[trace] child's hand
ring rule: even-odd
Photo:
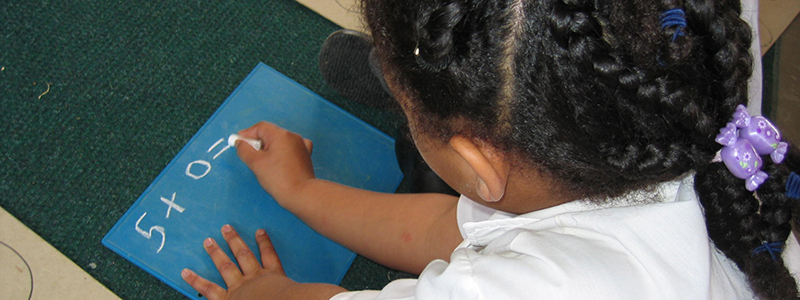
[[[182,270],[181,276],[185,281],[209,300],[234,299],[261,299],[280,290],[286,290],[291,287],[299,284],[286,277],[279,259],[266,232],[262,229],[257,230],[255,237],[261,254],[261,262],[260,264],[249,248],[234,229],[229,225],[224,225],[221,230],[224,237],[241,268],[237,267],[221,249],[213,239],[207,238],[204,242],[204,247],[222,276],[229,290],[227,290],[187,269]]]
[[[315,178],[313,167],[310,157],[313,146],[311,141],[277,126],[271,123],[261,122],[238,133],[241,137],[260,139],[263,145],[261,151],[257,151],[248,145],[240,146],[243,141],[237,141],[237,153],[241,160],[252,170],[262,187],[279,202],[284,199],[284,195],[291,195],[305,180]]]

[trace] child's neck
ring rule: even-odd
[[[483,201],[478,197],[474,198],[470,198],[488,207],[499,210],[515,214],[522,214],[555,206],[575,200],[568,195],[553,188],[554,184],[540,176],[526,176],[515,174],[511,174],[509,179],[504,196],[499,202],[489,202]]]

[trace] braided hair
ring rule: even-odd
[[[761,299],[787,299],[797,297],[797,286],[781,260],[764,253],[754,255],[752,250],[762,243],[785,242],[791,229],[794,205],[782,192],[789,168],[799,169],[797,148],[792,148],[784,164],[764,167],[770,177],[757,192],[758,199],[720,163],[711,162],[720,147],[713,138],[729,120],[737,105],[747,102],[747,80],[752,72],[751,29],[741,18],[740,0],[643,0],[621,1],[585,0],[363,0],[366,19],[387,73],[411,101],[419,128],[444,140],[458,133],[491,142],[515,160],[549,174],[571,197],[603,200],[673,179],[688,172],[696,172],[695,188],[705,210],[708,232],[715,245],[746,274],[753,290]],[[663,11],[682,7],[688,21],[686,26],[660,26]]]

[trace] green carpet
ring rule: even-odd
[[[393,134],[401,121],[396,116],[353,103],[339,96],[323,82],[317,66],[317,54],[324,39],[339,27],[291,0],[231,1],[167,1],[160,3],[91,0],[87,1],[4,1],[0,5],[0,147],[0,205],[32,229],[123,299],[182,299],[182,295],[100,244],[101,239],[259,61],[264,62],[385,132]],[[378,266],[359,256],[341,284],[348,289],[380,288],[389,280],[406,275]]]

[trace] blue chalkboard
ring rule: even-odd
[[[227,146],[227,139],[229,135],[263,120],[269,121],[312,140],[315,145],[312,159],[317,177],[359,188],[382,192],[394,192],[403,177],[395,159],[393,139],[353,116],[261,62],[230,96],[138,199],[101,241],[104,245],[189,297],[198,300],[196,292],[180,278],[182,268],[188,268],[224,287],[224,282],[202,247],[202,241],[207,237],[214,237],[233,258],[218,231],[223,224],[232,224],[253,249],[257,249],[253,236],[256,229],[263,228],[269,233],[288,276],[298,282],[320,282],[338,284],[354,259],[355,254],[315,232],[290,213],[282,208],[260,187],[252,173],[237,157],[235,149]]]

